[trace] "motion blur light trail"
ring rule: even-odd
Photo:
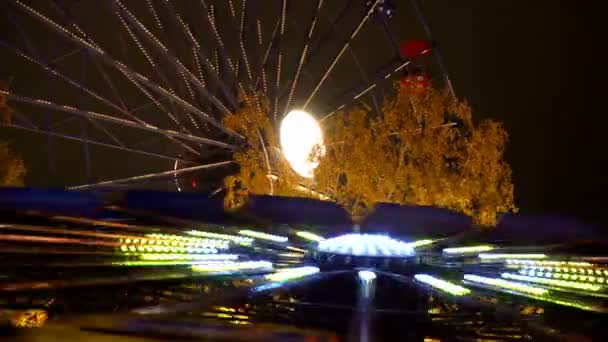
[[[545,278],[539,277],[527,276],[509,273],[502,273],[502,277],[506,279],[518,280],[519,281],[529,282],[559,287],[563,287],[596,292],[601,290],[602,286],[581,282],[562,280]]]
[[[441,279],[425,274],[417,274],[413,277],[418,281],[421,282],[443,291],[455,295],[460,296],[468,294],[472,291],[464,287],[457,285],[451,283]]]
[[[481,245],[479,246],[458,247],[446,248],[443,249],[443,253],[450,254],[466,254],[473,253],[486,252],[494,249],[494,247],[493,246],[485,245]]]
[[[477,256],[481,259],[489,260],[498,259],[542,259],[547,258],[547,255],[543,254],[533,254],[535,253],[529,254],[497,254],[485,253],[481,253]]]
[[[241,230],[240,229],[239,234],[251,237],[256,239],[265,240],[284,243],[283,242],[288,242],[288,237],[270,234],[267,233],[250,230]]]
[[[299,237],[310,241],[319,242],[325,240],[325,238],[316,234],[310,232],[304,231],[299,231],[295,234]]]
[[[301,278],[312,275],[321,271],[318,267],[308,266],[302,267],[287,269],[265,276],[267,280],[280,282],[290,280]]]
[[[192,230],[187,232],[189,234],[194,236],[207,238],[222,239],[245,245],[249,245],[253,242],[253,238],[245,237],[234,235],[225,234],[209,232],[202,231],[196,230]]]

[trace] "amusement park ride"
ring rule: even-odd
[[[44,326],[38,330],[6,330],[15,340],[41,341],[63,335],[64,340],[130,340],[129,334],[144,338],[196,338],[261,341],[312,340],[452,340],[581,339],[585,336],[601,336],[601,324],[608,309],[608,266],[598,243],[575,243],[581,239],[598,240],[596,231],[551,222],[552,233],[534,237],[549,223],[507,216],[493,229],[476,228],[469,217],[438,208],[381,205],[354,228],[349,216],[332,202],[253,195],[239,212],[224,212],[222,200],[208,195],[232,168],[231,153],[248,145],[241,135],[223,126],[222,116],[239,108],[238,93],[251,92],[267,95],[276,129],[297,110],[313,113],[311,117],[296,113],[296,126],[320,121],[350,105],[364,105],[379,112],[379,101],[395,82],[420,95],[434,82],[454,91],[437,44],[416,0],[268,1],[235,0],[49,1],[10,0],[2,3],[3,31],[15,33],[0,38],[1,55],[19,68],[13,73],[17,81],[0,92],[12,109],[11,120],[3,123],[13,129],[45,134],[52,174],[60,167],[53,163],[55,138],[81,143],[85,173],[82,184],[62,184],[66,189],[0,188],[0,321],[13,328]],[[116,161],[137,155],[160,160],[161,171],[95,181],[95,151],[116,150]],[[395,32],[401,20],[417,24],[418,32],[403,38]],[[311,170],[286,156],[296,172],[304,176]],[[19,83],[19,74],[27,74],[36,84]],[[280,137],[283,150],[298,149]]]

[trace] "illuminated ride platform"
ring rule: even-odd
[[[323,269],[355,269],[364,268],[386,270],[391,270],[397,272],[403,272],[412,271],[417,263],[415,248],[416,243],[409,243],[392,238],[388,235],[376,234],[369,234],[349,233],[318,242],[317,246],[311,252],[312,259]]]
[[[448,339],[453,336],[471,339],[562,338],[576,336],[599,336],[608,307],[608,260],[598,232],[569,222],[551,221],[552,234],[542,234],[544,225],[537,219],[510,217],[493,230],[479,229],[466,223],[467,218],[441,209],[380,205],[355,234],[347,213],[330,202],[254,195],[240,212],[225,213],[221,200],[210,199],[206,194],[100,190],[92,193],[45,189],[0,189],[0,321],[16,329],[11,337],[41,342],[63,330],[69,340],[118,340],[127,335],[155,336],[279,341],[291,335],[304,339],[341,340],[354,336],[371,340],[399,340],[407,329],[407,340]],[[20,329],[45,325],[40,331]]]

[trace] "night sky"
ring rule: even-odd
[[[606,175],[608,162],[604,148],[606,105],[606,54],[602,45],[606,41],[601,8],[598,1],[548,1],[465,0],[459,1],[424,0],[422,6],[443,54],[457,94],[471,102],[476,119],[493,118],[503,122],[511,138],[506,157],[512,166],[516,190],[516,201],[523,214],[558,214],[577,217],[608,226],[608,217],[603,213],[604,195],[608,190]],[[1,129],[0,138],[11,141],[16,151],[24,157],[30,169],[27,179],[28,184],[37,185],[67,184],[81,167],[75,165],[66,173],[51,179],[48,172],[44,139],[28,134]],[[136,159],[116,167],[112,162],[116,155],[106,150],[93,155],[97,179],[121,177],[163,169],[166,165]],[[413,16],[401,14],[409,10],[408,1],[396,1],[398,14],[392,23],[403,38],[420,38],[418,32],[412,32],[412,37],[407,37]],[[0,66],[0,80],[19,75],[18,65],[3,62]],[[80,150],[69,144],[58,143],[60,152],[68,151],[62,163],[75,163],[69,158]],[[364,61],[372,51],[364,40],[356,45]],[[336,78],[340,78],[342,71],[337,70]]]

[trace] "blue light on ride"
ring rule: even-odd
[[[321,252],[358,256],[379,257],[409,257],[415,254],[414,249],[411,244],[392,238],[386,235],[364,234],[348,234],[321,241],[320,241],[317,248]]]

